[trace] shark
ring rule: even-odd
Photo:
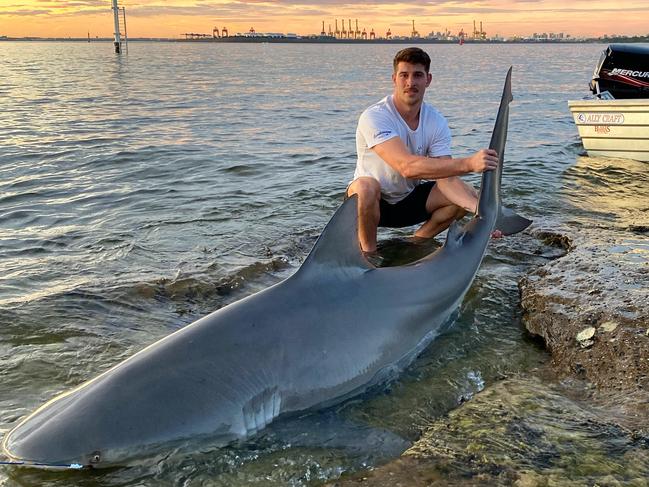
[[[474,280],[497,222],[506,235],[523,229],[531,222],[510,211],[504,212],[499,199],[511,97],[511,67],[506,80],[490,144],[500,156],[499,168],[482,174],[477,215],[464,225],[455,222],[448,230],[444,246],[410,265],[377,268],[366,259],[359,245],[357,234],[357,198],[348,198],[331,218],[300,268],[286,280],[220,309],[159,340],[100,375],[50,400],[18,423],[4,438],[2,448],[12,464],[49,468],[97,468],[129,464],[130,459],[181,440],[203,437],[220,446],[252,437],[280,417],[334,405],[393,379],[427,347],[456,311]]]

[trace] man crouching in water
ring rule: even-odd
[[[468,158],[451,158],[451,134],[446,120],[435,108],[423,101],[426,88],[431,84],[430,57],[420,48],[410,47],[397,52],[393,62],[393,94],[366,109],[360,117],[356,133],[357,161],[354,179],[347,188],[347,196],[358,194],[359,239],[362,250],[369,254],[376,252],[377,238],[377,227],[404,227],[424,222],[415,233],[416,237],[431,238],[447,228],[454,220],[462,218],[467,212],[476,212],[479,197],[474,188],[462,181],[458,176],[474,172],[479,173],[498,168],[498,154],[492,149],[483,149]]]

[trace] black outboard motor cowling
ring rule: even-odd
[[[649,47],[641,45],[619,44],[611,44],[602,54],[593,74],[589,87],[594,94],[598,95],[607,91],[616,99],[643,98],[649,98]]]

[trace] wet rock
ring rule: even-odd
[[[564,234],[553,231],[547,230],[534,230],[534,235],[546,245],[559,248],[568,251],[572,250],[573,246],[573,242],[571,238]]]
[[[423,436],[396,461],[372,471],[352,475],[332,484],[343,487],[355,485],[378,486],[483,486],[504,485],[520,487],[530,486],[645,485],[649,470],[649,445],[643,438],[602,417],[599,410],[592,408],[588,402],[576,401],[567,397],[564,385],[550,385],[534,377],[518,377],[502,381],[478,394],[471,400],[432,424]]]
[[[524,312],[523,321],[529,332],[542,338],[552,355],[552,365],[561,377],[582,377],[594,384],[596,390],[595,399],[617,396],[620,400],[619,408],[626,409],[637,417],[636,426],[643,429],[649,421],[647,390],[649,386],[649,342],[647,331],[649,320],[649,239],[601,229],[582,229],[568,237],[573,244],[569,253],[531,272],[520,282],[521,302]]]

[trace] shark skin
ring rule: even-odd
[[[280,283],[216,311],[153,344],[99,376],[55,398],[21,421],[4,439],[3,449],[13,462],[36,466],[104,467],[129,464],[134,458],[189,438],[206,437],[214,444],[225,444],[254,435],[279,416],[335,404],[396,376],[430,343],[461,302],[477,273],[500,212],[500,184],[511,96],[510,67],[490,146],[500,154],[499,169],[482,174],[478,215],[462,228],[455,223],[449,230],[444,247],[408,266],[376,268],[364,258],[357,239],[357,198],[347,199],[332,218],[298,272]]]

